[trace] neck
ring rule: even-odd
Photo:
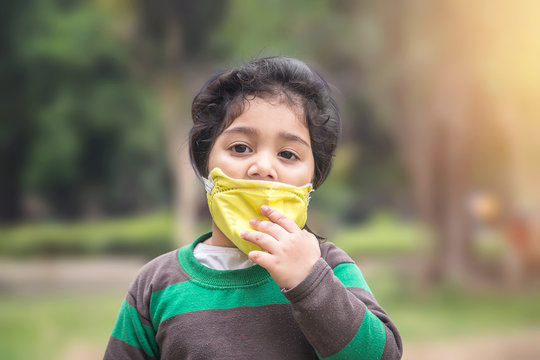
[[[221,231],[216,225],[213,221],[212,224],[212,236],[203,242],[205,243],[205,244],[214,246],[231,247],[236,247]]]

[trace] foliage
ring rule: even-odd
[[[125,218],[64,223],[59,222],[27,223],[15,226],[0,228],[0,255],[17,257],[73,255],[140,255],[151,258],[174,248],[173,237],[173,215],[168,212],[156,212],[146,215],[129,217]],[[420,252],[428,248],[427,233],[417,224],[401,221],[389,213],[380,213],[361,225],[342,228],[329,239],[343,249],[354,258],[368,256],[400,255]]]
[[[230,3],[220,31],[215,33],[213,41],[216,47],[220,48],[226,57],[244,62],[258,56],[279,55],[286,55],[299,57],[312,56],[317,49],[322,49],[322,43],[331,43],[330,39],[336,30],[330,10],[331,5],[326,1],[291,1],[277,0],[259,3],[234,0]],[[297,46],[300,42],[304,46]]]
[[[233,0],[216,4],[210,1],[169,3],[165,2],[98,2],[47,0],[26,0],[18,5],[7,8],[5,27],[11,50],[5,59],[12,67],[0,69],[1,74],[14,74],[21,90],[13,92],[13,102],[28,105],[9,108],[6,118],[17,119],[19,125],[1,129],[1,139],[13,139],[13,151],[19,158],[7,157],[11,165],[2,171],[11,174],[11,186],[0,186],[1,199],[10,196],[12,201],[0,201],[0,222],[11,211],[15,219],[36,216],[77,218],[95,214],[123,214],[145,211],[171,202],[170,164],[166,164],[165,141],[172,141],[166,136],[174,127],[161,121],[162,115],[180,103],[189,103],[185,98],[175,101],[167,81],[180,88],[176,94],[189,97],[195,85],[200,86],[211,68],[217,64],[245,61],[257,56],[275,54],[300,57],[312,65],[336,74],[337,87],[352,94],[345,105],[354,116],[344,117],[346,134],[344,142],[356,145],[362,136],[362,146],[349,147],[349,155],[364,160],[361,167],[353,162],[336,176],[332,192],[340,191],[341,202],[330,195],[319,201],[325,205],[330,202],[334,217],[348,216],[351,222],[365,218],[387,190],[388,179],[399,179],[389,158],[393,152],[380,131],[357,126],[359,116],[374,126],[378,126],[364,104],[360,116],[356,108],[365,103],[357,86],[343,85],[343,77],[350,80],[352,48],[343,36],[349,31],[352,5],[347,2],[309,1],[289,2],[277,0],[261,4],[252,4]],[[183,108],[172,120],[186,115]],[[169,149],[179,148],[180,144],[168,144]],[[23,203],[26,214],[16,207]]]
[[[56,222],[36,223],[28,223],[15,226],[0,228],[0,255],[13,257],[75,255],[140,255],[150,258],[174,248],[173,237],[173,215],[168,212],[157,212],[151,214],[125,218],[65,223]],[[427,249],[427,233],[416,224],[402,221],[388,213],[380,213],[359,226],[343,228],[329,239],[343,249],[353,257],[409,254]]]
[[[148,258],[152,258],[174,248],[172,232],[173,228],[173,222],[172,215],[167,212],[158,212],[153,214],[121,219],[98,221],[87,221],[69,224],[59,223],[26,224],[0,229],[0,255],[5,256],[17,257],[40,256],[83,255],[139,255]]]
[[[393,256],[400,255],[425,253],[429,248],[429,236],[428,232],[417,224],[409,222],[400,221],[389,213],[382,212],[375,215],[368,221],[358,226],[345,228],[337,233],[332,238],[333,242],[348,253],[351,257],[356,258],[370,256]]]
[[[15,143],[13,151],[24,155],[19,168],[9,171],[20,184],[19,201],[30,194],[45,201],[50,208],[49,214],[65,217],[74,217],[92,212],[119,213],[131,208],[140,210],[165,202],[167,185],[164,148],[153,98],[143,85],[135,71],[127,44],[119,30],[114,27],[115,20],[96,3],[79,1],[67,2],[52,0],[38,1],[28,0],[12,22],[9,55],[20,70],[19,82],[22,89],[18,100],[28,106],[10,108],[6,118],[16,121],[27,111],[23,139]],[[1,69],[10,72],[14,69]]]

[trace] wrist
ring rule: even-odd
[[[316,258],[312,263],[305,267],[303,269],[293,273],[289,273],[286,279],[284,279],[277,284],[282,290],[286,291],[294,288],[304,281],[308,277],[312,271],[319,258]]]
[[[298,284],[294,287],[287,289],[282,289],[282,292],[291,303],[301,301],[305,298],[310,296],[318,287],[320,282],[327,276],[332,273],[332,269],[330,267],[323,258],[319,258],[313,267],[312,271]]]

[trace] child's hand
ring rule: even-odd
[[[299,284],[309,273],[321,255],[319,244],[315,236],[307,231],[299,228],[294,221],[288,218],[276,210],[263,204],[260,211],[271,221],[264,221],[252,219],[249,224],[257,231],[246,231],[241,234],[242,238],[252,242],[268,252],[258,251],[250,251],[249,256],[250,260],[267,269],[270,274],[280,288],[290,289]]]

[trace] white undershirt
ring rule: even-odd
[[[226,247],[210,245],[199,243],[194,249],[193,255],[201,264],[212,269],[219,270],[234,270],[247,268],[256,264],[249,260],[248,256],[236,247]]]

